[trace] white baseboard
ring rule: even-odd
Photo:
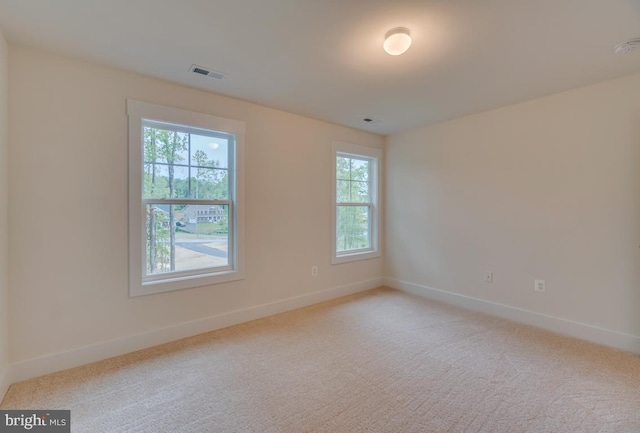
[[[303,307],[379,287],[382,285],[382,278],[359,282],[339,287],[327,289],[268,303],[158,329],[135,335],[94,344],[67,351],[52,354],[11,364],[8,378],[12,383],[67,369],[136,351],[207,332]]]
[[[0,371],[0,403],[1,403],[11,383],[10,380],[9,370],[9,366],[7,366],[7,367],[1,370]]]
[[[529,311],[519,308],[487,301],[396,279],[390,278],[382,278],[385,286],[423,297],[462,307],[468,309],[485,313],[518,322],[534,326],[566,335],[634,353],[640,354],[640,337],[566,319]]]

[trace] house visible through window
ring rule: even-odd
[[[134,101],[127,101],[130,120],[130,232],[131,295],[137,295],[217,283],[242,278],[240,253],[241,225],[239,199],[242,195],[237,174],[244,125],[240,122]]]
[[[378,167],[381,151],[377,149],[346,143],[335,142],[333,146],[333,176],[334,216],[332,221],[333,233],[333,246],[332,263],[338,263],[375,257],[380,256],[378,236],[378,228],[379,214],[378,210],[379,188],[379,180]]]

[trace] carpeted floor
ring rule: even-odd
[[[640,357],[386,289],[379,289],[202,335],[12,385],[0,408],[71,409],[72,432],[221,432],[334,432],[486,432],[623,433],[640,432]]]

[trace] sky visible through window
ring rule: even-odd
[[[194,160],[194,156],[197,151],[201,151],[204,152],[209,160],[219,161],[219,168],[228,168],[228,140],[223,138],[203,136],[201,135],[191,134],[191,147],[192,165],[196,165]]]

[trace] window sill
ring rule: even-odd
[[[186,277],[170,278],[155,281],[137,282],[131,284],[130,289],[130,297],[135,297],[180,290],[208,286],[230,282],[244,279],[244,272],[232,270],[228,271],[218,272],[214,274],[190,276]]]
[[[338,255],[334,255],[331,260],[332,265],[352,262],[356,261],[372,259],[381,257],[381,253],[379,250],[377,251],[357,252]]]

